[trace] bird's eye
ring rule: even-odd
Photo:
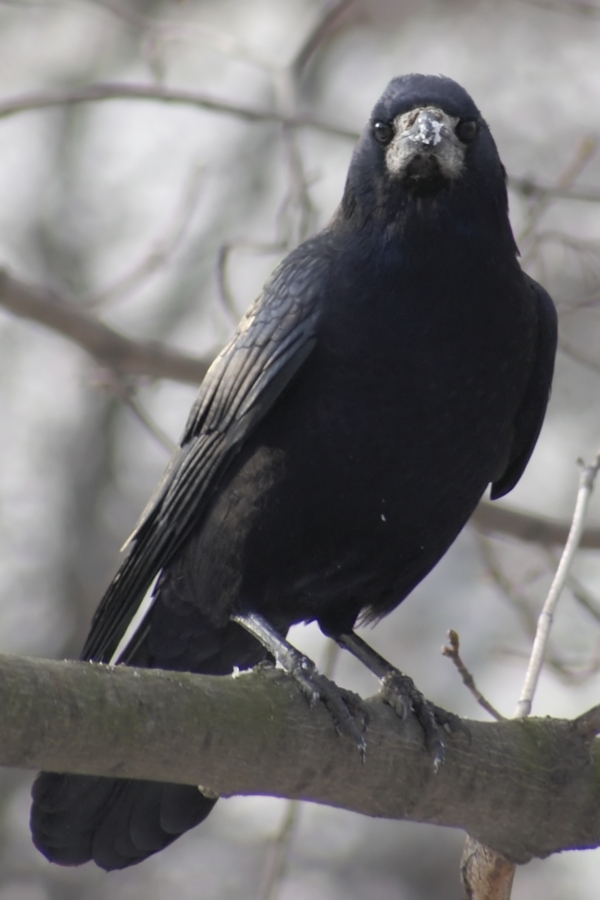
[[[393,135],[393,128],[387,123],[378,121],[374,123],[373,132],[375,137],[378,142],[384,145],[391,142]]]
[[[478,131],[479,126],[476,120],[471,119],[467,119],[459,122],[456,128],[456,133],[459,139],[464,143],[468,143],[474,139]]]

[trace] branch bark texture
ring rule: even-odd
[[[322,703],[311,709],[287,675],[264,668],[233,678],[2,656],[0,660],[0,765],[198,784],[217,795],[258,794],[309,800],[376,816],[458,827],[513,861],[522,862],[566,849],[600,846],[600,748],[596,740],[582,735],[575,722],[550,719],[511,720],[498,723],[466,721],[447,738],[447,760],[435,775],[419,726],[411,717],[403,724],[390,707],[375,699],[365,702],[368,719],[366,760],[363,764],[354,742],[338,735]]]

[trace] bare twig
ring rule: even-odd
[[[584,2],[581,0],[569,0],[569,2],[556,2],[556,0],[520,0],[527,5],[538,7],[550,11],[574,15],[583,15],[596,16],[600,15],[600,7],[595,4]]]
[[[184,235],[197,206],[202,182],[202,169],[194,168],[185,183],[180,202],[166,233],[156,242],[140,261],[127,273],[110,286],[100,291],[84,303],[87,308],[96,308],[118,300],[139,286],[165,264],[177,247]]]
[[[481,552],[488,574],[520,617],[526,635],[533,641],[536,633],[537,621],[530,599],[505,573],[499,561],[492,542],[480,533],[478,537]],[[568,684],[580,684],[597,672],[600,665],[597,652],[590,663],[582,669],[575,669],[558,656],[556,652],[547,648],[546,655],[546,665]],[[529,659],[530,653],[512,648],[501,648],[497,651],[506,656]],[[550,567],[555,568],[554,560]]]
[[[290,846],[298,823],[298,816],[302,801],[290,800],[285,804],[285,812],[279,830],[268,846],[261,884],[258,893],[259,900],[276,900],[277,895],[284,875]]]
[[[443,646],[441,651],[443,655],[451,659],[458,671],[465,685],[473,695],[475,699],[492,717],[498,721],[503,720],[504,716],[495,709],[478,689],[476,685],[473,677],[465,665],[460,656],[459,649],[459,636],[457,632],[452,629],[448,631],[448,637],[449,643]]]
[[[565,544],[569,533],[569,524],[563,521],[536,514],[529,514],[486,501],[479,504],[470,521],[479,529],[485,533],[498,533],[508,535],[524,542],[558,546]],[[581,549],[600,549],[600,527],[595,526],[586,528],[580,542]]]
[[[554,612],[568,575],[583,532],[587,509],[600,463],[600,452],[592,465],[583,467],[580,479],[580,484],[570,532],[555,576],[538,621],[538,627],[524,684],[515,714],[518,719],[529,715],[533,698],[543,663]]]
[[[531,246],[523,250],[522,255],[523,265],[531,260],[536,251],[535,236],[535,229],[540,219],[554,199],[547,192],[533,196],[524,224],[517,238],[517,243],[525,248],[530,241]],[[573,158],[557,178],[555,184],[555,189],[560,190],[569,189],[574,181],[595,153],[598,145],[598,139],[593,135],[587,135],[581,142]]]
[[[104,379],[95,379],[96,383],[100,383],[111,393],[116,396],[125,404],[144,427],[159,444],[170,454],[176,449],[177,445],[151,417],[138,399],[134,386],[126,381],[123,377],[111,370],[108,370]]]
[[[582,353],[580,349],[562,338],[560,338],[558,345],[561,351],[572,360],[580,365],[592,370],[592,372],[596,372],[600,373],[600,363],[595,359]]]
[[[600,646],[596,646],[588,663],[578,668],[567,663],[558,657],[556,653],[548,650],[543,664],[566,684],[570,686],[583,684],[600,671]],[[496,652],[505,657],[514,658],[522,660],[529,660],[531,653],[508,647],[502,647]]]
[[[86,311],[48,291],[25,284],[0,269],[0,305],[19,316],[37,321],[60,333],[84,349],[99,362],[122,374],[161,378],[165,377],[188,383],[197,384],[202,380],[209,366],[209,361],[179,353],[156,342],[132,340],[106,325]]]
[[[566,584],[577,603],[584,609],[598,622],[600,622],[600,606],[596,599],[573,573],[569,571]],[[559,563],[559,559],[552,548],[546,546],[544,550],[550,565],[554,571]]]
[[[298,78],[309,61],[326,36],[331,34],[342,15],[352,4],[355,0],[336,0],[325,7],[321,16],[307,35],[291,63],[290,67]]]
[[[232,324],[237,324],[240,314],[236,307],[235,299],[230,286],[228,276],[228,266],[232,253],[237,250],[246,249],[259,254],[282,254],[286,248],[286,242],[280,239],[270,242],[243,240],[228,242],[220,247],[217,255],[216,272],[218,295],[223,309]]]
[[[598,622],[600,622],[600,607],[594,597],[587,589],[572,573],[569,573],[567,584],[576,601],[583,608]]]
[[[600,203],[600,190],[593,188],[583,188],[563,187],[556,185],[544,185],[528,177],[509,176],[508,181],[509,188],[525,197],[537,197],[541,196],[556,199],[561,199],[585,202]]]
[[[278,122],[294,127],[305,127],[354,141],[359,136],[358,132],[303,114],[288,116],[276,110],[259,109],[216,98],[203,93],[169,88],[159,85],[150,85],[126,83],[97,83],[77,88],[61,90],[33,92],[25,94],[0,102],[0,119],[29,110],[74,104],[112,100],[144,100],[186,105],[257,122]]]
[[[148,28],[153,28],[155,24],[152,20],[112,0],[87,0],[87,2],[96,7],[115,16],[123,22],[137,29],[144,30]]]
[[[498,559],[492,541],[480,532],[478,538],[479,548],[486,567],[487,572],[492,581],[496,584],[518,613],[527,634],[533,637],[535,634],[536,620],[527,596],[517,588],[513,581],[507,577]]]
[[[154,54],[158,45],[164,45],[168,42],[203,41],[223,55],[246,61],[268,70],[272,69],[271,64],[235,37],[206,23],[192,22],[179,22],[175,20],[154,19],[126,9],[111,0],[86,0],[91,4],[114,15],[126,24],[145,34],[145,41],[155,45]]]

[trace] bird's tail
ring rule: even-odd
[[[41,773],[34,782],[32,793],[31,829],[35,846],[52,862],[67,866],[76,866],[91,860],[105,870],[121,869],[137,863],[167,846],[183,833],[203,820],[210,812],[216,801],[203,796],[197,788],[187,785],[49,773]]]
[[[31,830],[35,846],[52,862],[67,866],[76,866],[91,860],[105,870],[121,869],[137,863],[169,845],[179,836],[206,818],[216,801],[206,797],[194,786],[136,780],[49,773],[42,772],[37,778],[32,790]],[[127,659],[128,664],[213,674],[228,674],[236,667],[248,669],[266,656],[264,649],[238,625],[231,623],[217,630],[188,606],[189,617],[180,605],[176,615],[159,602],[153,611],[153,621],[142,642],[137,642],[135,656]],[[167,654],[166,658],[157,657],[153,644]]]

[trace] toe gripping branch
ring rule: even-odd
[[[451,717],[429,702],[417,688],[411,678],[405,675],[389,663],[354,632],[335,637],[339,646],[349,651],[379,679],[381,684],[379,695],[385,702],[392,706],[398,715],[405,721],[411,708],[424,732],[426,745],[433,758],[433,768],[436,773],[444,762],[445,748],[442,727],[450,724]]]
[[[319,699],[326,705],[338,733],[348,736],[355,742],[364,761],[366,744],[363,732],[366,715],[358,698],[354,699],[349,693],[341,691],[334,683],[319,672],[312,660],[302,654],[286,640],[279,633],[263,616],[253,612],[235,614],[230,618],[250,633],[273,655],[276,661],[296,682],[312,707]],[[362,726],[357,723],[357,718]]]

